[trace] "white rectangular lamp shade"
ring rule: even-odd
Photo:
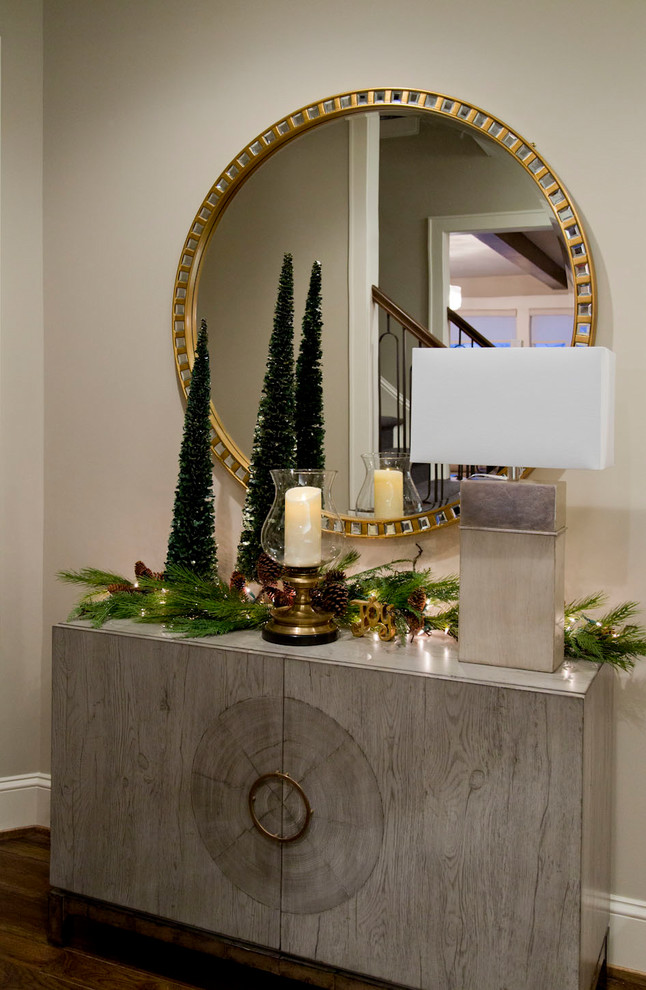
[[[614,428],[614,353],[600,347],[496,349],[492,348],[417,348],[413,353],[411,419],[411,461],[418,462],[535,467],[600,469],[613,464]]]

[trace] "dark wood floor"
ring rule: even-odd
[[[5,990],[186,990],[190,988],[216,990],[306,990],[306,985],[253,971],[224,961],[209,959],[172,945],[164,945],[110,929],[77,930],[70,946],[60,949],[47,942],[47,903],[49,860],[49,838],[47,830],[35,829],[20,834],[0,833],[0,989]],[[646,990],[646,976],[615,970],[609,976],[607,990]]]
[[[0,833],[0,989],[5,990],[185,990],[191,988],[226,990],[307,990],[305,984],[254,971],[225,961],[208,958],[173,945],[165,945],[120,931],[94,926],[88,931],[78,927],[69,946],[60,949],[47,942],[47,897],[49,886],[49,838],[47,830],[30,830],[25,834]]]

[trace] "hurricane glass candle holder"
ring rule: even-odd
[[[262,632],[264,640],[284,644],[314,645],[333,641],[339,635],[330,613],[315,611],[312,602],[312,591],[319,585],[321,568],[337,559],[342,551],[344,539],[343,527],[334,503],[331,490],[336,471],[287,469],[271,470],[275,488],[274,502],[262,528],[261,541],[264,551],[283,567],[284,581],[295,589],[293,604],[272,609],[272,618]]]
[[[422,512],[421,499],[411,476],[410,459],[409,454],[393,451],[367,453],[362,455],[366,474],[356,502],[356,514],[382,519],[398,518],[404,515],[412,515]]]

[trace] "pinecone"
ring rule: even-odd
[[[424,626],[424,620],[419,618],[411,613],[406,613],[405,618],[410,634],[410,641],[412,642],[416,634],[423,630]]]
[[[165,579],[165,572],[154,572],[141,561],[136,561],[134,569],[136,577],[146,577],[150,579],[161,581]]]
[[[334,583],[330,582],[325,584],[321,590],[321,602],[324,609],[336,616],[340,616],[344,614],[348,605],[349,595],[347,587],[341,583]]]
[[[330,570],[325,573],[324,580],[326,584],[333,583],[341,583],[345,582],[346,578],[345,572],[338,570]]]
[[[291,605],[294,601],[296,594],[295,588],[291,585],[283,581],[283,593],[286,598],[286,603]]]
[[[120,583],[114,583],[107,586],[107,590],[109,593],[122,592],[129,592],[133,593],[137,590],[134,586],[130,584]]]
[[[239,593],[243,593],[246,583],[245,575],[238,571],[233,571],[230,578],[229,586],[231,591],[235,591]]]
[[[274,597],[274,603],[276,607],[292,606],[295,595],[294,589],[289,586],[284,586],[284,589],[276,589],[276,593]]]
[[[311,604],[314,609],[318,611],[325,611],[322,601],[322,593],[320,588],[313,588],[310,592],[310,598]]]
[[[426,591],[422,586],[411,593],[408,597],[407,601],[409,606],[422,614],[427,604],[427,595]]]
[[[282,607],[289,606],[293,603],[294,595],[294,590],[290,588],[286,590],[271,586],[264,586],[260,592],[258,598],[268,601],[275,607]]]
[[[282,572],[282,567],[272,558],[267,553],[262,552],[257,562],[256,569],[259,583],[264,586],[275,586],[280,579]]]

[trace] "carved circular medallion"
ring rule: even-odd
[[[206,730],[196,750],[192,769],[191,790],[193,809],[200,835],[212,859],[233,884],[265,905],[295,914],[321,913],[350,899],[366,882],[377,861],[383,838],[383,809],[375,774],[362,751],[346,730],[319,709],[293,699],[263,698],[241,702],[223,711]]]

